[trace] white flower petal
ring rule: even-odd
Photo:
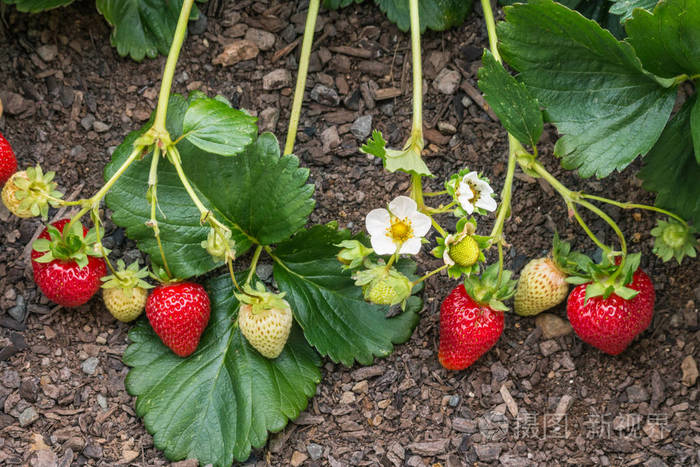
[[[396,253],[396,245],[388,236],[384,235],[374,235],[370,238],[372,247],[377,255],[388,255]]]
[[[368,233],[372,236],[384,236],[386,232],[386,229],[390,227],[390,214],[386,209],[378,208],[369,212],[366,217],[366,226]]]
[[[460,196],[466,197],[466,199],[471,199],[475,196],[474,195],[470,187],[466,182],[459,183],[459,187],[457,191],[457,195]]]
[[[478,178],[478,174],[476,171],[472,171],[463,177],[463,183],[469,183],[476,184],[476,183],[481,180]]]
[[[479,200],[476,203],[476,207],[478,207],[492,212],[496,210],[497,206],[497,204],[495,200],[489,196],[481,196]]]
[[[417,206],[416,202],[412,199],[406,196],[399,196],[391,201],[389,205],[389,211],[395,216],[401,219],[405,218],[410,216],[417,211]]]
[[[488,183],[482,180],[479,180],[476,184],[476,186],[478,190],[482,195],[486,195],[490,194],[494,192],[493,190]]]
[[[421,239],[414,237],[403,243],[399,252],[401,254],[412,254],[412,255],[416,254],[420,251],[421,247]]]
[[[424,214],[419,212],[414,212],[409,218],[413,232],[414,236],[421,238],[427,234],[431,227],[431,222],[430,217]]]
[[[443,262],[449,266],[454,266],[455,263],[453,259],[450,257],[448,248],[445,248],[443,255]]]
[[[458,198],[460,205],[467,213],[471,215],[472,214],[474,210],[474,206],[473,205],[470,201],[471,197],[460,195]]]

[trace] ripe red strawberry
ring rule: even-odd
[[[163,342],[167,346],[176,354],[181,357],[187,357],[196,350],[201,336],[209,320],[210,314],[210,300],[203,286],[193,283],[184,282],[173,284],[162,284],[153,290],[146,303],[146,315],[154,330]]]
[[[449,296],[442,303],[440,315],[440,337],[438,358],[443,367],[452,370],[461,370],[470,366],[491,348],[498,340],[504,329],[504,315],[503,311],[494,310],[487,305],[480,305],[468,295],[463,284],[461,284],[451,292]]]
[[[31,254],[34,277],[35,282],[46,296],[54,302],[65,307],[74,307],[84,304],[99,290],[102,283],[100,279],[106,274],[106,265],[102,258],[92,256],[92,252],[85,252],[90,248],[88,244],[77,245],[88,233],[87,229],[77,223],[76,232],[82,231],[82,239],[74,235],[71,247],[64,244],[58,239],[57,234],[62,234],[69,219],[63,219],[51,224],[57,231],[46,227],[40,235]]]
[[[17,170],[17,161],[14,153],[9,143],[1,133],[0,136],[0,186],[4,185],[7,181]]]
[[[613,293],[607,298],[600,296],[592,297],[585,302],[586,292],[591,283],[582,284],[573,289],[567,300],[567,312],[569,320],[576,334],[584,341],[606,353],[613,355],[620,354],[633,340],[637,336],[649,326],[652,320],[655,297],[653,285],[648,275],[640,269],[636,269],[632,277],[632,281],[624,287],[638,291],[637,295],[630,299],[625,299]]]

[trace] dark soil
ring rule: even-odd
[[[423,318],[410,341],[370,368],[346,368],[326,361],[321,385],[305,413],[249,458],[250,465],[368,465],[401,466],[489,464],[522,465],[699,465],[700,429],[698,383],[682,379],[681,361],[698,356],[698,261],[664,264],[651,254],[654,215],[609,209],[631,240],[632,249],[643,253],[642,266],[654,280],[658,299],[652,326],[620,356],[610,357],[587,345],[565,328],[566,335],[547,339],[534,320],[508,315],[504,335],[493,349],[465,372],[447,372],[436,361],[439,301],[457,284],[441,275],[428,280]],[[134,401],[122,385],[128,370],[121,361],[130,326],[113,320],[98,298],[75,310],[56,308],[35,289],[25,249],[40,226],[39,220],[18,220],[0,208],[0,465],[162,465],[168,463],[132,409]],[[143,124],[155,104],[164,58],[136,63],[119,57],[109,43],[109,28],[88,1],[40,15],[18,14],[13,7],[1,6],[0,95],[5,105],[0,130],[13,145],[22,167],[38,163],[58,173],[57,181],[66,193],[83,198],[98,190],[110,152],[131,131]],[[410,120],[410,51],[408,39],[367,2],[341,13],[322,13],[308,89],[320,83],[338,92],[340,102],[306,100],[296,149],[317,187],[314,222],[336,219],[356,232],[364,227],[363,214],[407,190],[407,177],[382,172],[379,161],[358,154],[359,139],[349,130],[357,117],[369,115],[395,147],[407,137]],[[301,37],[305,9],[296,2],[231,1],[220,18],[210,17],[204,32],[187,40],[174,82],[177,93],[197,88],[211,95],[219,94],[263,117],[263,127],[284,138],[292,94],[291,82],[278,92],[262,90],[262,77],[277,68],[295,72],[298,49],[273,61],[284,47]],[[499,189],[506,169],[505,132],[466,91],[473,89],[485,32],[478,10],[464,26],[450,32],[426,34],[424,45],[428,166],[438,176],[426,184],[439,190],[444,177],[466,166],[484,172]],[[554,229],[583,249],[593,251],[593,245],[568,218],[564,205],[548,186],[519,173],[516,178],[513,217],[507,225],[507,265],[515,270],[548,250]],[[623,200],[653,203],[634,176],[638,164],[604,181],[578,179],[574,173],[562,171],[551,154],[556,131],[549,128],[541,145],[543,160],[569,187]],[[250,27],[273,31],[276,43],[253,59],[225,68],[211,64],[227,44],[242,37]],[[109,225],[108,238],[115,253],[133,259],[141,255],[121,230]],[[444,67],[460,72],[461,87],[450,95],[437,91],[434,82]],[[372,89],[397,88],[400,96],[375,102]],[[337,46],[355,47],[370,52],[370,57],[350,56]],[[425,271],[440,264],[424,252],[418,258]],[[600,221],[592,220],[594,230],[612,241],[611,234]],[[565,319],[563,305],[551,313]],[[55,55],[43,45],[57,45]]]

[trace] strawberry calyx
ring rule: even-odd
[[[62,233],[55,225],[47,225],[46,230],[50,238],[49,239],[41,238],[37,239],[32,245],[34,250],[45,254],[32,260],[39,263],[49,263],[55,260],[66,261],[75,261],[81,269],[87,265],[89,256],[99,257],[103,256],[100,246],[97,241],[97,234],[95,229],[92,229],[84,235],[84,229],[80,221],[66,224],[68,228],[64,228]],[[108,249],[104,251],[108,254]]]
[[[55,172],[51,171],[44,174],[39,164],[35,167],[28,167],[25,171],[16,172],[7,182],[3,190],[3,198],[12,199],[12,204],[16,204],[15,210],[22,217],[32,217],[41,216],[45,221],[48,217],[48,210],[49,206],[58,207],[63,193],[56,190],[57,185],[53,180],[55,176]]]
[[[342,263],[344,270],[356,268],[363,264],[365,258],[375,251],[371,248],[367,247],[357,240],[345,240],[340,243],[333,246],[341,248],[337,255],[338,261]]]
[[[588,257],[582,254],[578,259],[578,272],[566,279],[567,282],[576,285],[587,284],[584,304],[591,298],[598,297],[608,298],[613,294],[625,300],[631,300],[640,292],[626,286],[632,282],[635,271],[639,268],[641,253],[627,254],[623,264],[621,257],[604,255],[601,263],[595,263]]]
[[[206,240],[202,241],[201,245],[213,259],[216,262],[226,262],[228,259],[235,260],[235,241],[231,239],[232,234],[230,230],[222,228],[219,229],[211,227]]]
[[[655,238],[653,249],[653,253],[660,257],[665,262],[674,257],[679,265],[685,256],[696,257],[698,246],[698,241],[695,236],[698,232],[696,228],[680,222],[674,219],[670,218],[668,222],[661,220],[657,220],[657,226],[652,229],[651,233]]]
[[[464,282],[464,286],[467,293],[477,304],[487,306],[493,310],[502,311],[508,311],[509,309],[503,302],[512,297],[515,293],[517,281],[511,279],[513,273],[507,269],[502,271],[500,282],[498,277],[499,267],[498,263],[494,263],[486,268],[480,276],[472,275],[466,278]]]
[[[581,271],[582,265],[587,265],[589,258],[580,252],[571,250],[571,244],[560,239],[558,232],[555,231],[553,238],[550,256],[555,267],[561,271],[564,275],[568,276],[575,275]]]
[[[123,290],[127,293],[133,294],[135,288],[149,289],[154,287],[143,279],[149,276],[149,272],[147,267],[139,268],[139,263],[136,261],[126,267],[124,261],[120,259],[117,262],[117,269],[115,274],[108,275],[101,278],[103,283],[101,287],[106,289],[113,288],[119,288]]]
[[[381,264],[375,264],[365,270],[358,271],[352,276],[355,281],[355,285],[362,287],[363,295],[364,299],[372,303],[379,305],[387,305],[391,306],[400,304],[403,310],[405,307],[406,301],[411,295],[413,284],[409,278],[394,268]]]
[[[253,288],[249,283],[242,286],[242,293],[234,293],[234,295],[239,301],[242,304],[250,305],[252,313],[257,314],[272,309],[290,309],[289,303],[283,299],[285,292],[275,294],[266,290],[265,285],[261,282],[257,282]]]

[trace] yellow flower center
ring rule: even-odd
[[[411,224],[411,221],[407,218],[400,219],[392,216],[391,221],[391,226],[387,230],[387,234],[396,244],[401,244],[413,237],[413,232]]]
[[[472,198],[473,204],[477,202],[479,200],[480,196],[480,192],[472,182],[467,182],[467,184],[473,196]]]

